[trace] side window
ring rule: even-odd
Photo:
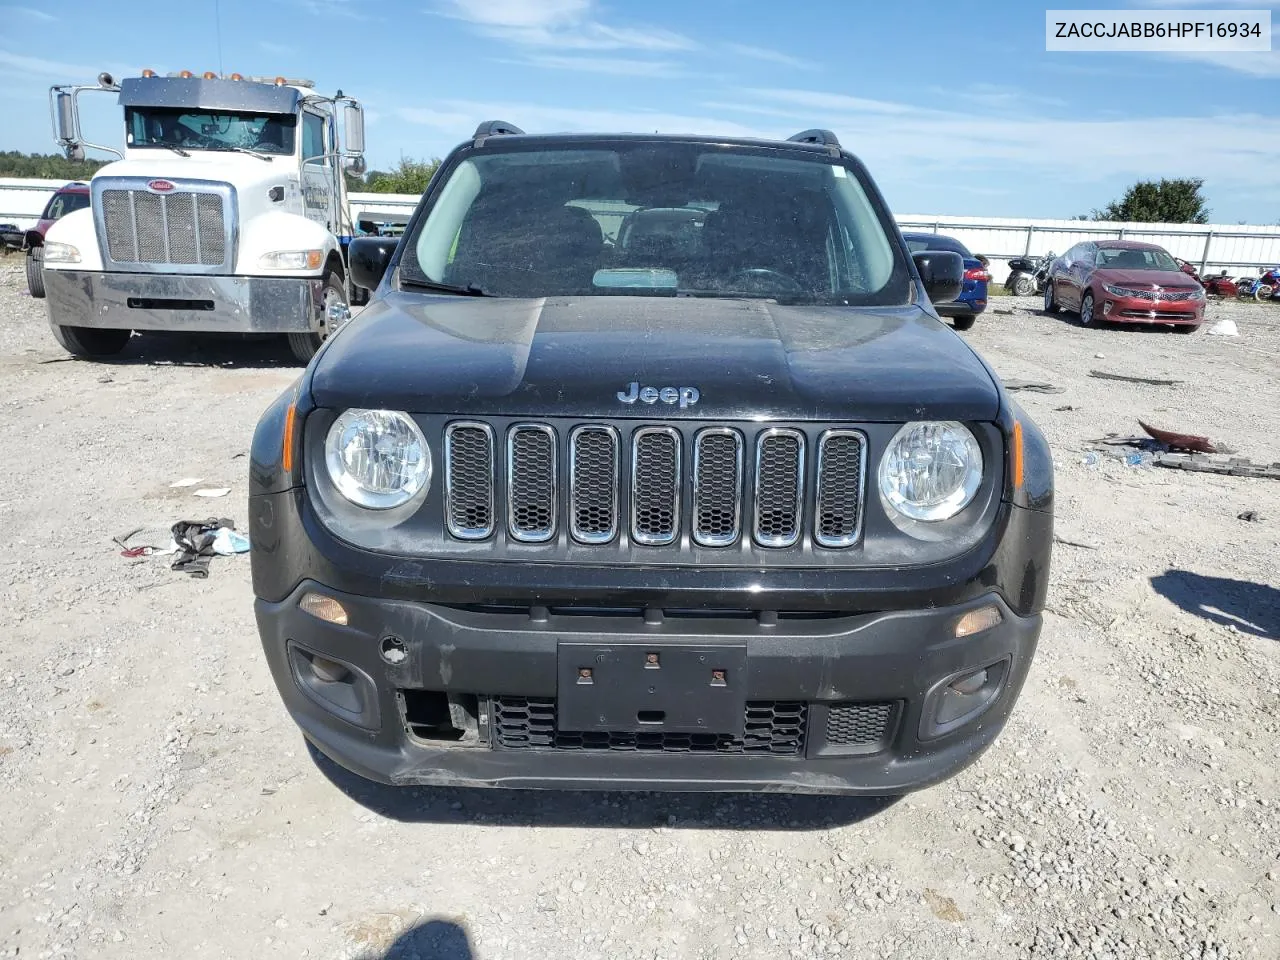
[[[303,116],[303,150],[302,157],[304,161],[324,156],[325,152],[324,143],[324,129],[325,123],[322,117],[306,112]]]

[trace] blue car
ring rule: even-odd
[[[954,301],[933,304],[939,315],[950,318],[955,330],[968,330],[973,326],[978,315],[986,309],[988,296],[988,286],[991,276],[985,264],[972,255],[964,245],[954,238],[936,234],[912,232],[902,234],[911,253],[929,250],[943,251],[959,253],[964,259],[965,272],[962,292]]]

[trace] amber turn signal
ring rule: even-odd
[[[300,609],[312,616],[330,623],[346,626],[348,622],[348,616],[347,612],[341,603],[333,598],[309,591],[304,595],[299,604]]]
[[[996,626],[1002,622],[1002,615],[998,607],[991,605],[987,605],[968,612],[961,617],[956,624],[954,634],[957,638],[971,636]]]

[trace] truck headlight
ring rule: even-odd
[[[961,423],[952,421],[907,422],[894,437],[881,460],[878,473],[880,490],[884,501],[896,512],[909,519],[923,521],[941,521],[953,517],[972,501],[981,483],[983,474],[983,455],[972,432]]]
[[[43,259],[45,263],[81,263],[81,255],[79,249],[73,245],[54,241],[48,241],[43,244]]]
[[[259,263],[262,268],[271,269],[316,270],[322,265],[324,258],[324,251],[320,249],[308,249],[310,250],[276,251],[265,253],[259,259]]]
[[[432,476],[432,457],[423,433],[408,414],[399,411],[351,409],[339,416],[328,432],[325,443],[325,460],[330,479],[346,499],[362,507],[379,510],[401,506],[429,489]]]

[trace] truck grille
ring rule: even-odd
[[[631,752],[746,754],[765,754],[777,756],[798,756],[804,753],[808,705],[798,701],[748,701],[745,710],[745,732],[742,738],[725,734],[589,731],[585,732],[563,731],[557,728],[555,700],[550,698],[496,697],[491,700],[491,723],[497,747],[511,750],[528,749]]]
[[[99,234],[107,258],[115,265],[153,272],[230,272],[234,259],[234,189],[228,184],[202,181],[177,183],[172,191],[158,192],[148,188],[145,178],[108,178],[93,181]]]
[[[455,540],[486,540],[498,531],[494,514],[505,510],[507,537],[520,543],[544,543],[555,539],[565,523],[569,538],[584,545],[612,543],[623,531],[635,545],[658,547],[677,544],[686,536],[702,548],[727,548],[749,537],[759,547],[774,549],[796,547],[808,529],[815,546],[837,550],[853,546],[861,538],[866,468],[866,438],[859,430],[828,429],[811,441],[799,428],[770,428],[754,433],[730,426],[706,426],[684,433],[670,425],[643,425],[625,439],[608,424],[578,424],[563,434],[549,424],[517,423],[506,430],[505,461],[497,461],[493,429],[489,424],[461,420],[447,425],[444,438],[446,529]],[[495,489],[505,488],[506,506],[495,508]],[[563,477],[559,466],[562,442],[569,469]],[[811,442],[817,449],[814,459],[807,455]],[[692,467],[685,468],[687,449]]]

